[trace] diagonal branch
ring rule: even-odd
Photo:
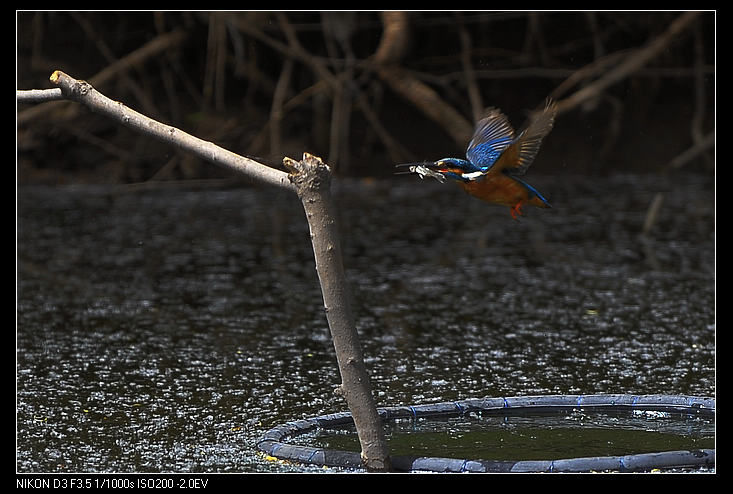
[[[577,106],[589,99],[595,97],[607,88],[640,69],[667,47],[677,36],[692,24],[701,12],[685,12],[676,18],[669,26],[666,31],[651,41],[645,46],[629,55],[622,63],[599,79],[579,90],[567,98],[558,102],[558,113],[564,113]]]
[[[386,12],[381,15],[384,28],[380,44],[373,57],[378,75],[393,91],[411,103],[428,117],[440,125],[455,141],[461,145],[465,144],[470,138],[473,129],[472,124],[453,107],[442,99],[437,92],[416,78],[408,71],[396,65],[405,52],[408,38],[407,16],[405,12]]]
[[[88,79],[90,84],[96,87],[101,86],[113,78],[156,55],[172,48],[182,43],[187,38],[187,32],[179,30],[158,36],[138,49],[112,63],[104,69]],[[18,124],[25,123],[39,117],[48,115],[49,109],[48,105],[56,105],[58,103],[49,103],[46,105],[38,105],[19,112],[17,118]]]
[[[179,129],[154,120],[127,107],[120,102],[113,101],[97,91],[88,82],[75,79],[60,71],[55,71],[51,76],[50,81],[60,88],[64,98],[83,104],[95,112],[107,116],[127,127],[165,142],[215,164],[241,173],[258,182],[286,189],[294,189],[286,172],[275,169],[222,148],[213,143],[193,136]]]

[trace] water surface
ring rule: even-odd
[[[265,430],[287,421],[346,410],[345,402],[332,392],[340,380],[322,306],[305,217],[296,197],[269,188],[168,188],[141,190],[118,187],[19,187],[17,194],[17,471],[22,472],[229,472],[312,471],[318,468],[269,461],[255,449],[255,441]],[[653,393],[715,396],[715,221],[713,177],[681,174],[595,178],[547,176],[532,181],[553,203],[553,210],[528,209],[521,221],[512,221],[507,208],[487,205],[445,185],[404,177],[394,181],[347,181],[334,184],[345,259],[365,355],[378,405],[390,406],[479,397],[532,394]],[[657,193],[665,194],[659,216],[647,238],[640,237],[647,209]]]

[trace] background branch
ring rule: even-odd
[[[440,125],[454,140],[458,145],[465,145],[470,138],[474,125],[464,117],[450,105],[443,100],[437,92],[416,78],[409,72],[398,66],[399,59],[407,50],[405,33],[409,32],[407,13],[401,12],[387,12],[382,14],[382,20],[385,26],[379,48],[374,56],[378,74],[389,87],[403,98],[411,103],[431,119]]]
[[[701,12],[687,12],[682,14],[672,22],[666,31],[643,47],[631,54],[615,68],[611,70],[599,79],[568,97],[558,102],[558,112],[562,113],[571,110],[591,98],[597,97],[603,90],[627,77],[638,70],[655,57],[671,43],[680,33],[693,24]]]
[[[114,83],[114,93],[147,115],[242,154],[257,156],[258,161],[279,166],[283,156],[306,150],[325,157],[336,175],[391,176],[395,162],[462,154],[472,132],[475,116],[482,106],[499,106],[516,126],[522,124],[525,109],[534,108],[549,95],[559,100],[562,113],[579,112],[554,129],[542,158],[542,171],[602,172],[607,164],[627,171],[659,169],[709,134],[715,119],[715,12],[460,12],[255,12],[53,13],[18,13],[18,88],[41,88],[52,68],[84,76],[98,90]],[[23,105],[37,96],[18,93],[19,180],[133,182],[156,177],[170,179],[222,179],[227,175],[184,152],[172,162],[168,147],[118,128],[102,118],[85,118],[73,134],[65,122],[82,108],[53,99],[26,109]],[[83,135],[91,142],[116,141],[101,156],[89,147],[75,145]],[[52,146],[65,159],[49,167],[42,148]],[[707,170],[715,166],[712,154],[696,155]],[[110,149],[134,150],[124,160]]]
[[[183,41],[186,38],[187,32],[180,30],[158,36],[138,49],[124,57],[115,61],[89,79],[89,83],[96,87],[100,87],[115,77],[161,52],[167,50]],[[26,123],[40,116],[48,114],[50,108],[40,105],[18,112],[18,123]],[[66,117],[71,118],[73,114]]]

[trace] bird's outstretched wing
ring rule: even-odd
[[[514,137],[514,131],[507,118],[499,109],[492,107],[487,109],[483,117],[478,121],[472,138],[468,145],[466,156],[469,161],[483,172],[487,172],[494,164],[505,150],[512,144]]]
[[[535,159],[543,139],[552,129],[557,111],[557,105],[553,100],[548,99],[543,109],[531,115],[516,139],[504,151],[497,161],[494,171],[504,170],[511,175],[523,175]]]

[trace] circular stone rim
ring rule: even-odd
[[[473,413],[500,415],[506,416],[568,410],[579,410],[592,412],[613,411],[651,411],[710,417],[715,417],[715,398],[680,395],[651,394],[647,395],[608,394],[586,395],[549,395],[479,398],[406,406],[380,407],[378,413],[382,421],[404,418],[453,417]],[[462,472],[579,472],[602,471],[648,471],[653,469],[715,466],[715,449],[698,449],[626,455],[539,460],[503,461],[411,456],[390,456],[391,467],[396,471]],[[355,469],[363,469],[360,453],[289,444],[286,439],[318,428],[327,429],[354,424],[350,412],[341,412],[286,423],[268,430],[257,442],[257,448],[265,454],[279,459],[314,465]]]

